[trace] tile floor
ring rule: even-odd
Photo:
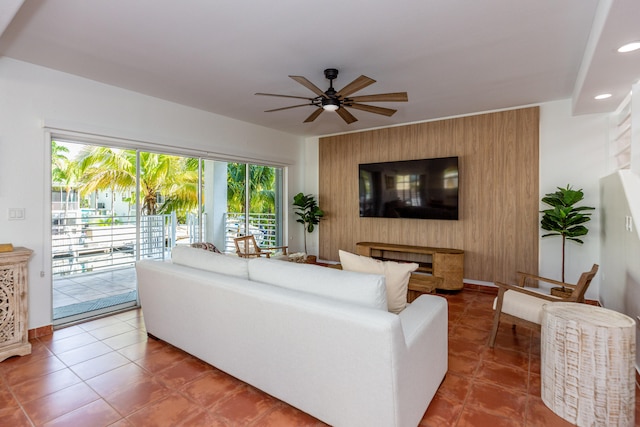
[[[88,273],[65,276],[58,276],[54,277],[53,286],[53,305],[54,309],[60,307],[112,296],[118,295],[129,292],[136,289],[136,275],[134,265],[113,270],[94,273]]]
[[[58,330],[54,334],[32,340],[33,350],[30,356],[10,358],[0,363],[0,426],[208,426],[323,426],[321,422],[270,396],[163,342],[147,338],[141,310],[134,310]],[[570,426],[547,409],[540,398],[540,340],[538,335],[519,327],[514,333],[509,325],[501,329],[495,349],[489,349],[486,344],[491,323],[493,295],[475,289],[467,289],[454,295],[446,295],[449,307],[449,372],[421,421],[420,426],[471,426],[475,427]],[[636,402],[636,419],[640,420],[639,406]]]

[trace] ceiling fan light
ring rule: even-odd
[[[322,99],[322,108],[327,111],[336,111],[340,106],[340,101],[337,99],[331,98],[327,98],[329,99]]]

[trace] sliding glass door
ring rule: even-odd
[[[213,160],[59,140],[52,140],[52,179],[51,183],[52,205],[52,253],[54,324],[67,323],[137,305],[137,297],[134,267],[136,260],[147,258],[168,259],[173,246],[209,241],[225,252],[234,253],[233,238],[252,233],[261,246],[281,245],[283,241],[282,168]]]

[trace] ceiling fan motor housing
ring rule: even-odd
[[[338,70],[333,68],[327,68],[329,69],[325,69],[324,72],[325,78],[329,79],[330,80],[336,79],[338,75]]]

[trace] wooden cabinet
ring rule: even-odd
[[[436,288],[447,290],[459,290],[463,288],[464,268],[464,251],[457,249],[441,248],[418,246],[390,244],[375,242],[358,242],[356,246],[358,254],[384,260],[415,262],[419,264],[418,273],[427,273],[431,274]]]
[[[0,361],[15,355],[26,355],[31,353],[31,345],[28,340],[28,261],[32,253],[31,249],[16,247],[13,251],[0,253]]]

